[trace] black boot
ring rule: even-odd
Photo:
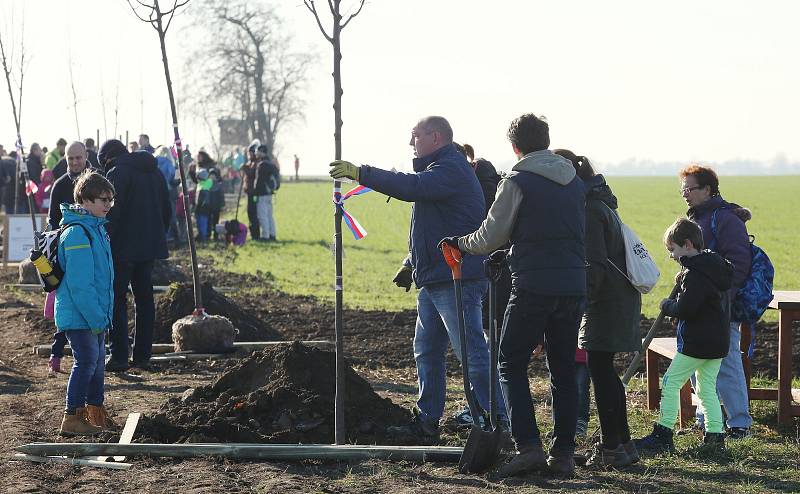
[[[721,452],[725,450],[725,433],[712,433],[706,432],[703,439],[704,446],[703,447],[704,449],[712,451],[717,451]]]
[[[635,445],[638,451],[643,452],[650,452],[657,453],[674,451],[673,432],[672,430],[657,423],[656,423],[651,434],[640,439],[634,440]]]

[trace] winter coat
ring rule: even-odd
[[[66,159],[62,158],[52,169],[52,171],[56,180],[68,173],[68,165]]]
[[[437,246],[440,240],[446,237],[465,235],[476,230],[485,216],[485,201],[476,175],[464,156],[460,154],[453,144],[449,144],[424,157],[414,159],[415,173],[406,173],[384,170],[365,165],[360,168],[359,182],[367,187],[400,200],[414,203],[412,208],[410,240],[410,263],[413,268],[413,278],[417,287],[452,281],[452,274]],[[484,280],[483,255],[467,255],[462,265],[462,279],[467,280]]]
[[[62,204],[61,209],[63,217],[62,224],[81,224],[66,228],[60,237],[58,248],[58,258],[60,266],[66,273],[56,292],[55,307],[55,324],[59,331],[89,329],[97,335],[110,327],[113,314],[113,285],[114,273],[110,242],[105,227],[106,219],[93,216],[79,205]]]
[[[40,157],[30,154],[32,155],[28,155],[26,163],[27,163],[28,177],[38,185],[40,184],[41,180],[40,178],[43,168],[42,162]]]
[[[37,209],[39,213],[49,213],[50,197],[54,182],[53,174],[51,170],[45,169],[39,173],[41,173],[40,181],[35,196],[35,201]]]
[[[167,186],[168,191],[173,188],[173,183],[175,179],[175,175],[176,169],[174,163],[170,159],[160,155],[157,159],[157,166],[165,181]]]
[[[678,352],[691,357],[705,359],[725,358],[729,352],[730,323],[729,318],[730,305],[727,291],[731,288],[734,271],[732,264],[717,253],[706,250],[692,257],[681,257],[679,261],[685,269],[677,298],[662,303],[662,309],[667,316],[678,318],[677,333],[677,348]]]
[[[74,175],[67,173],[56,180],[51,188],[50,201],[50,207],[48,213],[48,230],[55,230],[60,225],[62,218],[62,210],[61,205],[65,203],[71,205],[74,201],[74,186],[79,175]]]
[[[720,195],[716,195],[699,205],[688,210],[687,217],[698,224],[703,232],[704,248],[717,252],[733,264],[735,271],[730,295],[732,299],[736,292],[743,284],[750,272],[752,257],[747,229],[743,220],[736,211],[742,208],[736,204],[726,202]],[[716,240],[712,232],[712,216],[716,209]]]
[[[580,348],[603,352],[621,352],[638,351],[641,346],[640,333],[641,295],[621,272],[626,273],[625,244],[617,211],[617,199],[601,174],[584,181],[587,191],[586,214],[587,305],[581,325],[578,342]]]
[[[126,151],[113,161],[106,177],[115,187],[115,203],[108,216],[110,222],[108,227],[115,261],[141,262],[167,258],[166,233],[171,217],[171,208],[165,181],[157,167],[156,160],[151,154],[143,152],[130,153]]]
[[[492,163],[482,158],[478,158],[475,162],[474,167],[475,172],[480,184],[483,193],[485,204],[485,210],[487,214],[493,202],[494,202],[500,177]]]
[[[585,191],[583,182],[578,178],[570,161],[547,150],[526,154],[500,183],[495,201],[492,205],[486,219],[477,231],[458,240],[462,251],[479,254],[492,252],[511,241],[509,256],[513,287],[538,295],[553,296],[584,296],[586,292],[585,231]]]
[[[59,152],[57,148],[48,152],[45,158],[45,165],[47,168],[52,170],[56,165],[64,156]]]
[[[261,161],[255,169],[255,173],[253,195],[260,196],[273,194],[279,187],[279,170],[271,160],[266,159]]]

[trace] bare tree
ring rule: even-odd
[[[26,57],[24,38],[24,11],[22,17],[18,38],[13,34],[14,20],[14,12],[12,8],[11,21],[11,44],[8,56],[1,32],[0,35],[0,57],[2,61],[2,66],[7,85],[17,136],[16,145],[17,153],[15,177],[13,182],[15,195],[14,200],[13,213],[16,214],[20,187],[18,182],[20,177],[27,178],[26,168],[22,168],[24,150],[21,137],[21,124],[24,75],[29,61]],[[34,231],[36,228],[35,219],[33,219]],[[18,46],[19,50],[18,57],[15,51]],[[29,194],[29,206],[32,201]],[[14,92],[18,93],[15,98]]]
[[[140,20],[149,24],[156,30],[159,38],[166,83],[170,105],[175,144],[177,149],[179,170],[182,184],[184,211],[187,227],[187,232],[192,266],[193,284],[195,303],[194,315],[203,315],[204,311],[197,258],[194,240],[193,227],[189,210],[187,179],[183,163],[182,143],[180,138],[176,105],[170,74],[165,41],[165,37],[177,10],[185,6],[190,0],[174,0],[172,7],[166,11],[162,11],[159,4],[159,0],[154,0],[149,4],[141,0],[135,0],[138,5],[143,8],[143,14],[132,5],[131,0],[127,0],[130,7],[135,15]]]
[[[337,202],[335,218],[335,259],[336,267],[335,290],[335,323],[336,369],[335,422],[335,444],[344,444],[345,438],[344,407],[345,381],[342,317],[343,293],[342,258],[342,207],[339,201],[341,194],[341,182],[337,180],[334,184],[334,197]],[[330,34],[324,28],[314,0],[303,0],[306,7],[312,13],[321,32],[325,38],[332,46],[333,51],[334,113],[334,122],[335,159],[340,160],[342,155],[341,130],[343,124],[341,106],[343,92],[341,77],[341,32],[363,9],[366,0],[358,0],[356,10],[345,17],[341,12],[341,0],[328,0],[328,5],[332,19],[332,30]]]
[[[248,123],[249,135],[248,140],[256,139],[274,149],[279,131],[286,122],[302,117],[303,102],[301,97],[308,69],[314,59],[313,55],[294,50],[291,36],[284,31],[281,19],[273,9],[261,1],[243,0],[204,0],[201,9],[196,9],[196,21],[193,25],[201,28],[203,41],[193,55],[187,58],[187,72],[197,74],[191,83],[193,97],[185,102],[191,107],[212,115],[231,117],[237,116]]]

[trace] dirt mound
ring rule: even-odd
[[[140,427],[146,440],[166,442],[332,443],[334,438],[335,360],[334,353],[304,346],[297,342],[288,346],[256,352],[220,376],[211,384],[187,391],[182,398],[171,398],[163,404],[155,416],[144,420]],[[375,393],[369,384],[347,365],[346,378],[345,416],[348,443],[386,443],[385,430],[388,425],[407,423],[410,417],[408,411]]]
[[[169,260],[161,260],[159,259],[154,262],[152,274],[152,284],[155,286],[167,286],[173,283],[181,283],[189,281],[191,279],[183,270],[184,267]],[[186,268],[190,269],[188,265]]]
[[[230,320],[238,331],[236,341],[274,341],[282,339],[281,335],[272,329],[270,325],[241,308],[223,295],[215,291],[209,283],[202,284],[203,303],[208,314],[224,316]],[[169,290],[157,300],[153,342],[168,343],[172,341],[172,325],[179,319],[192,313],[194,309],[194,296],[191,283],[172,284]]]

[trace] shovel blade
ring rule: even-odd
[[[481,473],[490,469],[498,462],[503,439],[503,434],[500,430],[486,431],[477,425],[473,425],[471,429],[459,463],[459,471],[464,474],[471,473]]]

